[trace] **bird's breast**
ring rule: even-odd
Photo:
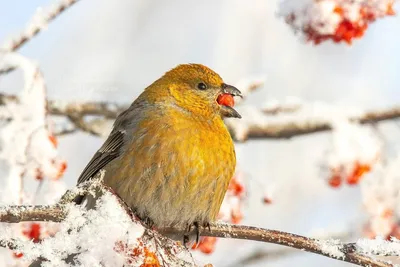
[[[218,211],[235,168],[236,161],[233,143],[228,131],[220,118],[213,120],[191,120],[184,117],[169,116],[161,117],[141,122],[132,133],[132,139],[117,166],[113,169],[111,185],[127,204],[138,211],[139,215],[150,217],[158,225],[167,225],[183,224],[189,222],[214,220]]]

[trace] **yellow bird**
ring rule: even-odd
[[[105,170],[104,183],[113,189],[139,217],[152,223],[156,228],[169,227],[186,227],[191,225],[202,226],[215,221],[230,180],[235,172],[236,160],[233,141],[223,121],[224,116],[240,118],[239,113],[233,109],[233,96],[241,96],[241,92],[235,87],[225,84],[219,75],[210,69],[200,64],[184,64],[176,67],[147,87],[131,106],[117,117],[110,135],[85,168],[78,180],[78,184],[89,180],[101,170]],[[231,101],[219,101],[224,97]]]

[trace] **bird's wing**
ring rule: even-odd
[[[103,168],[109,163],[120,155],[122,147],[124,140],[125,131],[121,130],[113,130],[105,142],[99,150],[95,154],[83,171],[78,179],[78,184],[89,180],[99,172]]]
[[[95,154],[83,171],[78,179],[78,184],[89,180],[93,177],[102,169],[108,164],[115,159],[121,155],[126,134],[126,128],[135,128],[136,123],[142,118],[143,114],[144,107],[146,107],[147,102],[142,100],[143,99],[137,98],[132,104],[129,108],[119,114],[114,123],[112,131],[105,142],[99,150]]]

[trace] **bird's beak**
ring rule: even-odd
[[[240,91],[240,90],[235,87],[231,85],[223,84],[222,87],[223,93],[227,93],[232,95],[233,96],[238,96],[242,98],[243,97],[241,92]]]
[[[241,118],[241,115],[232,107],[224,105],[222,105],[221,108],[221,113],[224,117],[228,117]],[[239,89],[231,85],[223,84],[222,87],[222,94],[229,94],[233,96],[236,96],[243,97],[242,94]]]

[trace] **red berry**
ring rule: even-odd
[[[353,171],[350,176],[347,177],[347,182],[349,185],[353,185],[358,184],[358,183],[361,179],[363,175],[371,170],[371,168],[370,166],[366,164],[364,165],[360,164],[357,162],[354,167]]]
[[[40,240],[41,231],[41,227],[40,224],[36,223],[32,223],[30,226],[30,229],[23,231],[23,234],[29,238],[29,239],[33,240],[34,243],[38,243]]]
[[[238,209],[236,209],[231,211],[231,222],[234,224],[238,224],[242,221],[243,217],[243,216],[242,212]]]
[[[234,99],[232,95],[230,94],[222,94],[218,96],[217,100],[218,104],[225,106],[233,107],[234,105]]]
[[[58,142],[57,138],[53,135],[49,135],[48,137],[51,143],[53,144],[54,148],[57,148],[58,144]]]
[[[228,190],[232,192],[234,196],[240,196],[244,191],[244,187],[240,182],[239,183],[235,177],[233,177],[230,182],[228,188]]]
[[[331,177],[328,182],[330,186],[336,188],[340,186],[342,181],[340,176],[339,175],[335,175]]]
[[[64,174],[67,167],[67,163],[64,161],[60,163],[57,175],[56,175],[55,179],[57,179],[61,178]]]
[[[35,179],[39,181],[43,180],[44,176],[42,171],[38,168],[36,168],[35,171]]]
[[[14,252],[13,255],[15,258],[19,258],[23,257],[24,254],[22,253],[18,253]]]
[[[266,204],[271,204],[272,202],[272,201],[269,197],[265,196],[263,199],[263,203]]]
[[[215,251],[215,246],[217,239],[214,237],[204,237],[199,243],[197,247],[200,251],[206,254],[210,254]]]

